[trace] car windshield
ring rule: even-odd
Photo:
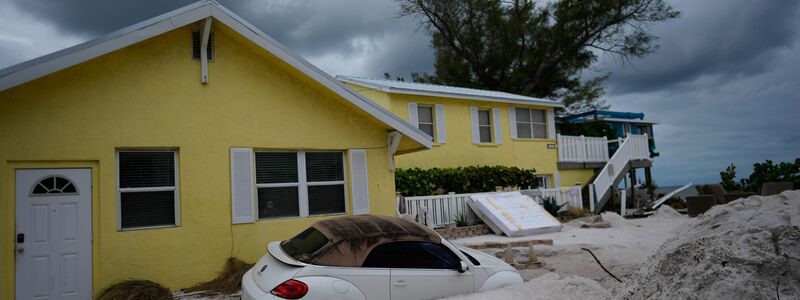
[[[319,231],[313,228],[309,228],[296,236],[281,243],[281,248],[286,254],[299,261],[307,262],[309,255],[313,253],[328,243],[328,239]]]

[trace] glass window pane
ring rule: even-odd
[[[479,110],[478,113],[478,120],[480,125],[490,125],[490,111],[488,110]]]
[[[309,214],[312,215],[320,214],[343,213],[345,212],[345,196],[344,185],[326,185],[322,186],[309,186],[308,189]]]
[[[518,138],[532,138],[531,125],[528,123],[518,123],[516,124],[517,130],[517,134]]]
[[[159,151],[157,152],[119,152],[119,178],[120,188],[158,187],[175,186],[175,165],[174,152]]]
[[[267,218],[294,216],[299,216],[298,187],[277,187],[273,188],[258,188],[258,215],[260,219]]]
[[[516,121],[519,122],[530,122],[531,120],[530,109],[517,108],[515,109],[516,113]]]
[[[329,241],[327,237],[317,230],[313,228],[309,228],[296,236],[288,240],[281,243],[281,248],[290,256],[298,260],[304,261],[302,259],[307,257],[326,245]]]
[[[418,106],[418,121],[421,123],[433,123],[433,108],[429,106]]]
[[[343,154],[340,152],[308,152],[305,154],[306,160],[307,181],[311,182],[328,181],[340,181],[344,180],[343,167]]]
[[[298,182],[297,167],[297,152],[255,152],[256,164],[256,183],[289,183]]]
[[[426,242],[390,242],[378,246],[373,249],[367,257],[362,265],[363,267],[384,268],[409,268],[432,269],[457,269],[459,265],[459,259],[450,251],[437,244]]]
[[[547,138],[547,130],[546,125],[540,124],[534,124],[533,127],[534,133],[533,131],[534,138]]]
[[[121,224],[122,228],[127,228],[153,226],[175,225],[175,205],[174,201],[175,191],[162,191],[160,192],[131,192],[121,193]]]
[[[430,124],[419,124],[419,129],[427,134],[432,137],[433,137],[434,133],[434,126]]]
[[[533,109],[535,110],[531,110],[532,116],[532,121],[538,123],[546,123],[545,111],[543,110],[537,110]]]
[[[480,138],[480,142],[483,143],[491,143],[492,141],[491,133],[492,129],[490,126],[481,126],[479,129]]]

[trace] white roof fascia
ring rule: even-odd
[[[293,53],[279,43],[215,1],[204,0],[127,27],[100,38],[0,70],[0,92],[5,90],[128,46],[175,29],[182,27],[209,17],[213,17],[232,29],[334,92],[377,119],[427,148],[432,148],[432,142],[427,135],[417,128],[343,84],[334,78]]]
[[[377,84],[376,83],[360,81],[356,79],[343,77],[336,77],[341,81],[364,86],[376,89],[386,93],[391,93],[438,97],[446,97],[462,99],[483,101],[505,103],[527,105],[535,105],[542,106],[564,108],[563,104],[557,102],[549,101],[521,100],[511,99],[499,97],[494,97],[444,92],[420,90],[416,89],[406,89]]]
[[[645,120],[631,119],[611,118],[603,118],[601,117],[597,119],[599,120],[615,122],[631,123],[652,124],[659,124],[659,122],[655,121]]]

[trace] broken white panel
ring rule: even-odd
[[[471,206],[478,216],[482,218],[485,223],[490,224],[489,227],[496,227],[509,237],[524,236],[543,233],[560,231],[562,227],[561,223],[551,215],[532,198],[517,192],[508,192],[504,193],[495,193],[471,195]]]

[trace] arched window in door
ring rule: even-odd
[[[71,195],[78,194],[76,186],[68,179],[64,177],[56,175],[47,176],[39,180],[32,188],[31,195],[35,196],[50,195]]]

